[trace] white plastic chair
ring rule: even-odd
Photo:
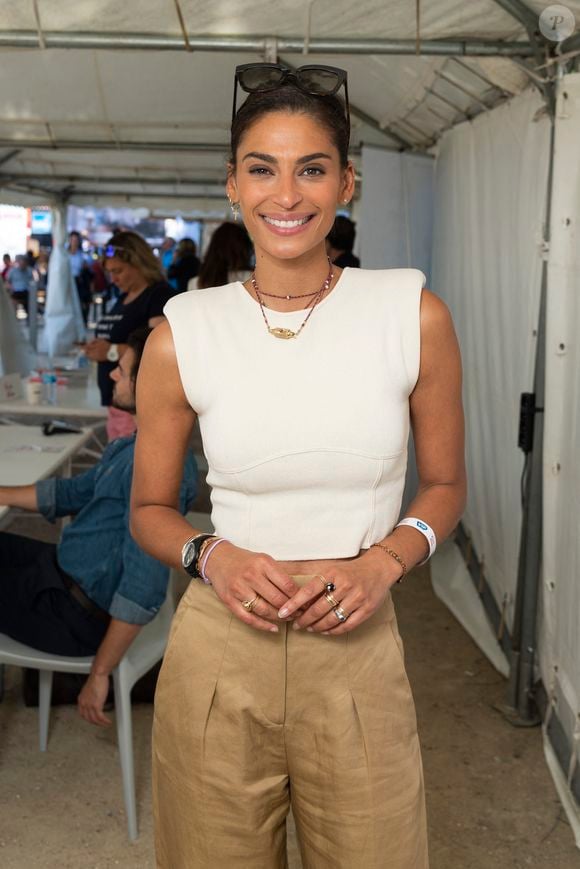
[[[134,774],[131,702],[130,696],[133,686],[147,671],[163,657],[171,622],[175,609],[174,576],[171,572],[166,599],[155,618],[142,628],[113,673],[116,722],[129,840],[137,839],[137,819]],[[40,751],[46,751],[47,747],[53,672],[61,672],[89,674],[94,657],[72,657],[55,655],[36,650],[0,633],[0,663],[39,670],[39,707]]]

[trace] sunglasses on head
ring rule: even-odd
[[[266,92],[277,89],[286,83],[290,82],[305,93],[318,96],[334,96],[344,84],[346,118],[350,128],[347,80],[347,73],[344,69],[323,65],[305,65],[293,70],[281,64],[273,63],[250,63],[237,66],[235,72],[232,123],[235,117],[237,105],[237,86],[249,94]]]
[[[121,258],[128,255],[128,252],[125,248],[110,244],[105,247],[104,255],[106,259],[111,258],[121,255]]]

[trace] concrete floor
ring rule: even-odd
[[[539,729],[514,729],[496,710],[504,700],[505,684],[442,604],[433,596],[426,568],[415,571],[394,593],[399,622],[405,643],[408,669],[415,696],[423,749],[430,834],[431,869],[574,869],[580,866],[580,857],[544,761]],[[134,845],[127,841],[115,731],[95,729],[78,718],[74,707],[57,707],[53,711],[48,753],[42,755],[37,748],[37,710],[22,706],[19,671],[7,669],[5,701],[0,705],[0,868],[5,869],[104,869],[121,865],[125,869],[154,868],[151,815],[149,750],[152,709],[148,704],[134,706],[134,725],[140,836]],[[290,869],[301,869],[293,831],[289,836]]]

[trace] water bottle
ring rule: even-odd
[[[44,388],[44,401],[50,405],[57,405],[57,374],[53,371],[47,371],[43,373],[42,380]]]

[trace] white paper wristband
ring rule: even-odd
[[[437,543],[436,536],[432,528],[422,520],[408,516],[399,522],[396,527],[403,526],[408,526],[414,528],[422,534],[427,540],[429,547],[429,553],[427,558],[420,562],[420,565],[425,564],[433,555],[436,549]]]

